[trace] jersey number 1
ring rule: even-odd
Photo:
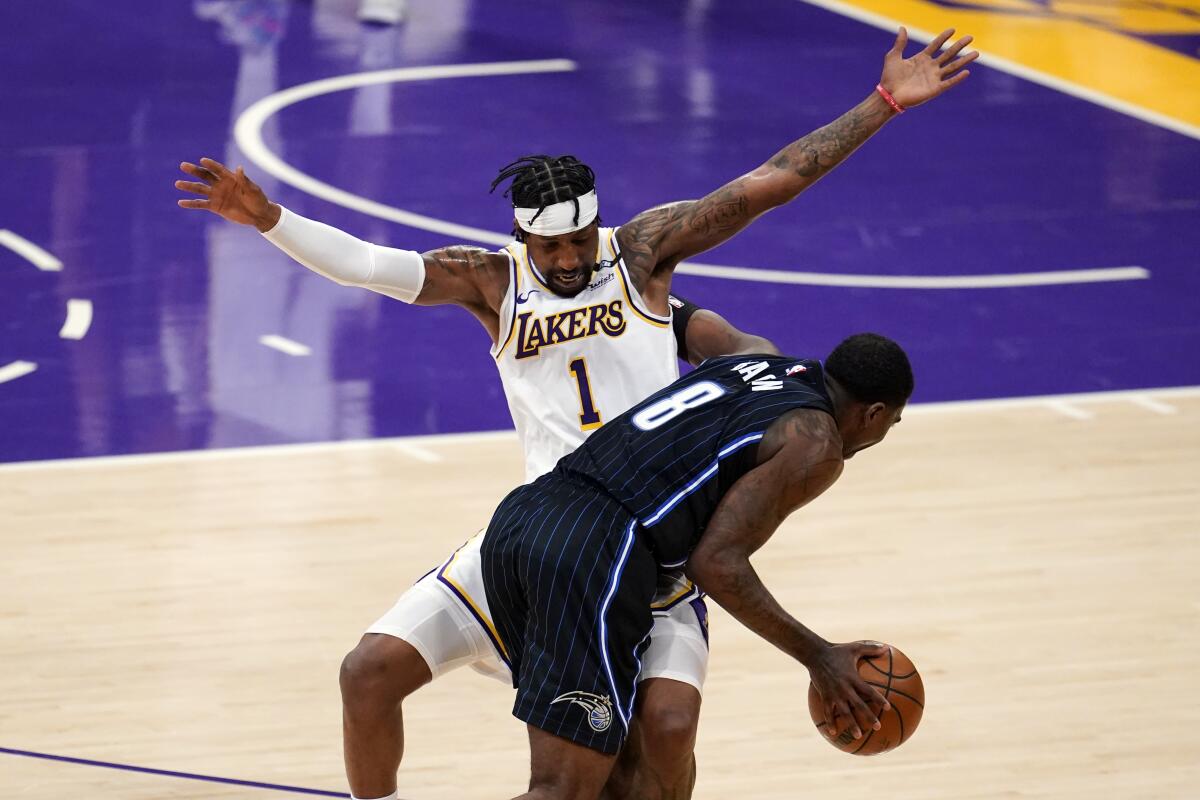
[[[581,430],[586,431],[593,430],[601,426],[602,422],[601,416],[595,407],[590,385],[585,359],[580,357],[571,361],[569,365],[569,371],[576,381],[580,402],[581,412],[579,416]]]

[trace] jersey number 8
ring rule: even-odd
[[[684,412],[707,403],[725,394],[725,390],[721,385],[711,381],[705,381],[681,389],[647,406],[632,416],[631,421],[641,431],[652,431],[672,420]]]

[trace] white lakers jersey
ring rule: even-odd
[[[501,323],[497,342],[492,348],[515,426],[524,449],[527,482],[551,470],[560,458],[575,449],[590,432],[678,378],[677,348],[670,318],[650,313],[629,277],[620,255],[614,228],[601,228],[596,269],[588,286],[573,298],[561,297],[549,289],[523,243],[515,242],[503,249],[510,259],[510,282],[500,311]]]

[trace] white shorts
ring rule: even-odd
[[[391,635],[410,643],[426,661],[434,678],[461,666],[467,666],[512,686],[512,677],[503,647],[492,624],[483,585],[479,548],[483,535],[481,531],[445,562],[414,584],[367,632]],[[708,661],[707,615],[703,600],[686,579],[664,578],[660,585],[660,600],[655,601],[651,641],[643,657],[639,681],[655,678],[665,678],[687,683],[702,692]]]

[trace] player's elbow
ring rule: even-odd
[[[738,577],[748,565],[748,559],[742,554],[736,553],[727,548],[703,547],[703,542],[691,555],[685,569],[689,577],[699,586],[719,600],[724,593],[733,589],[738,583]]]

